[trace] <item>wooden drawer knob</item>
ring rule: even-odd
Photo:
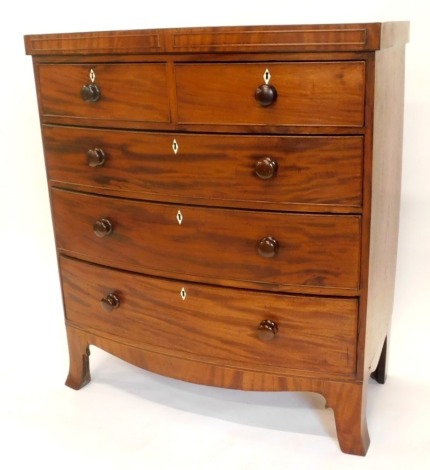
[[[255,168],[255,173],[259,178],[264,180],[269,179],[275,176],[277,171],[277,163],[269,157],[266,157],[261,159],[256,163]]]
[[[258,87],[255,92],[255,98],[261,106],[267,106],[272,105],[276,101],[277,97],[277,92],[276,88],[272,85],[267,84],[263,84]]]
[[[277,325],[274,321],[267,319],[261,322],[257,330],[257,335],[260,340],[265,341],[270,341],[274,339],[278,332],[278,327]]]
[[[111,234],[113,230],[113,226],[111,222],[107,219],[103,218],[103,219],[98,220],[94,223],[93,228],[95,235],[101,238],[105,237]]]
[[[106,160],[106,156],[103,150],[98,148],[93,148],[95,149],[89,149],[87,153],[87,162],[90,167],[96,167],[104,165],[104,164]]]
[[[278,251],[279,247],[279,243],[273,237],[269,236],[260,240],[257,246],[257,250],[258,254],[264,258],[270,258],[275,256]]]
[[[81,95],[82,99],[86,102],[96,102],[100,99],[101,95],[100,89],[99,89],[97,85],[93,84],[87,84],[89,85],[84,85],[81,90]]]
[[[107,296],[101,299],[101,305],[103,309],[107,312],[111,312],[116,309],[120,306],[120,301],[118,296],[114,293],[109,293]]]

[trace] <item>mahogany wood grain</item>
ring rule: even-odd
[[[340,448],[345,452],[364,456],[369,445],[365,411],[367,384],[370,374],[379,382],[385,382],[389,333],[393,302],[400,195],[404,72],[404,48],[410,28],[407,22],[340,25],[310,25],[195,28],[33,35],[25,37],[26,51],[33,59],[57,247],[60,262],[70,360],[67,386],[78,389],[90,381],[89,348],[93,345],[150,371],[190,382],[246,390],[297,390],[321,393],[333,409]]]
[[[124,340],[142,344],[145,349],[154,350],[179,357],[186,352],[191,359],[227,366],[263,370],[266,365],[283,369],[303,369],[316,372],[324,371],[349,376],[355,372],[355,344],[357,320],[357,301],[353,299],[328,299],[316,297],[310,301],[307,297],[276,295],[165,280],[108,269],[61,257],[61,271],[67,320],[83,327],[88,327],[102,333],[108,333]],[[258,326],[266,317],[275,322],[279,330],[274,340],[269,343],[258,339]],[[121,303],[118,308],[107,314],[100,304],[100,300],[113,291]],[[187,296],[181,297],[182,288]]]
[[[364,123],[364,105],[365,63],[361,61],[349,62],[331,62],[241,63],[231,64],[227,67],[223,64],[177,64],[175,68],[178,119],[178,123],[245,124],[260,126],[273,124],[291,126],[348,126],[361,127]],[[254,98],[255,90],[264,83],[263,78],[267,68],[270,73],[270,84],[277,88],[277,99],[272,105],[263,106]]]
[[[323,393],[327,400],[327,407],[333,408],[336,426],[339,444],[343,452],[358,455],[366,455],[370,442],[367,424],[366,412],[367,390],[367,384],[368,376],[366,376],[366,383],[346,382],[347,383],[332,382],[326,383],[326,388]]]
[[[360,356],[360,371],[363,367],[364,374],[374,370],[378,366],[386,338],[390,336],[391,319],[393,310],[399,222],[403,139],[404,77],[405,47],[392,47],[379,51],[375,56],[374,127],[372,145],[371,173],[373,178],[367,180],[371,187],[371,224],[369,232],[364,235],[368,237],[369,249],[367,259],[369,263],[367,282],[364,286],[367,292],[366,302],[365,329],[365,339],[360,345],[364,350],[364,354]]]
[[[89,357],[90,353],[89,348],[89,343],[85,340],[85,335],[73,330],[67,329],[67,336],[69,352],[69,373],[66,381],[66,385],[76,390],[81,388],[90,382],[91,379],[89,361]]]
[[[159,270],[160,274],[177,277],[184,273],[194,274],[206,282],[214,278],[252,281],[258,284],[294,285],[298,288],[303,285],[331,288],[338,287],[358,289],[359,261],[360,216],[312,215],[233,210],[150,203],[89,195],[54,189],[52,193],[53,212],[57,245],[60,251],[96,257],[110,265],[120,267],[124,263]],[[273,236],[279,243],[278,254],[269,260],[257,254],[257,244],[266,236]],[[113,225],[112,234],[101,239],[93,234],[93,223],[100,219],[108,219]],[[182,220],[178,222],[178,211]]]
[[[171,52],[177,53],[186,51],[219,53],[224,51],[231,52],[244,51],[248,53],[273,51],[280,52],[291,51],[295,52],[338,51],[371,51],[398,43],[405,44],[408,36],[408,22],[394,22],[392,28],[381,31],[384,24],[374,23],[311,25],[254,26],[201,28],[164,29],[75,33],[25,35],[26,54],[35,55],[55,55],[122,54],[133,54]]]
[[[192,199],[195,203],[228,206],[233,202],[249,201],[254,208],[281,209],[287,204],[324,205],[323,211],[333,211],[332,206],[338,206],[338,210],[360,210],[362,185],[363,139],[359,136],[350,137],[240,136],[203,134],[195,135],[172,133],[148,133],[50,126],[44,125],[43,130],[48,176],[55,185],[70,183],[92,192],[98,190],[129,191],[134,198],[140,198],[176,202],[186,198]],[[276,163],[276,175],[265,182],[256,175],[256,166],[264,158],[269,158]],[[88,164],[87,152],[95,148],[103,150],[105,157],[103,165],[90,168]],[[176,155],[172,148],[174,140],[178,149]]]
[[[166,65],[162,63],[126,64],[110,64],[44,64],[38,66],[36,72],[39,76],[41,114],[44,120],[49,120],[50,116],[63,116],[78,123],[85,118],[91,118],[96,120],[101,124],[105,120],[170,122],[170,111],[167,90]],[[82,87],[91,83],[90,74],[91,69],[95,74],[95,82],[100,90],[101,96],[97,102],[84,102],[80,95]]]
[[[216,364],[197,360],[193,361],[193,367],[189,366],[190,360],[179,356],[152,351],[132,344],[98,335],[93,332],[84,330],[68,322],[67,327],[69,342],[74,357],[87,357],[89,345],[94,345],[137,366],[153,372],[194,383],[235,389],[259,391],[304,391],[322,394],[326,398],[328,407],[333,408],[339,445],[344,452],[357,455],[365,455],[370,444],[365,412],[366,402],[367,383],[324,378],[323,374],[318,377],[306,377],[295,373],[288,375],[272,372],[257,371],[252,369],[220,366]],[[86,384],[81,377],[90,377],[87,373],[87,362],[80,362],[80,368],[71,367],[67,384],[77,389]]]

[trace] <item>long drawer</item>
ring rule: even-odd
[[[124,265],[148,268],[170,275],[190,274],[199,278],[249,281],[263,285],[308,286],[355,289],[359,287],[360,217],[355,215],[324,215],[284,213],[186,206],[154,203],[89,195],[56,189],[52,189],[52,203],[57,245],[62,252],[100,259],[104,263],[120,267]]]
[[[363,138],[359,136],[328,137],[290,136],[256,136],[152,133],[64,127],[44,125],[43,131],[48,173],[48,177],[57,183],[70,183],[89,191],[99,190],[128,191],[135,197],[172,201],[180,199],[190,200],[195,203],[215,203],[223,206],[245,202],[256,206],[281,207],[286,204],[309,204],[313,205],[361,207]]]
[[[181,357],[233,367],[238,366],[257,370],[266,367],[285,369],[294,369],[350,375],[355,372],[357,321],[357,301],[353,299],[336,299],[261,293],[243,290],[209,286],[154,278],[105,268],[61,257],[60,261],[66,316],[67,320],[78,326],[93,329],[96,333],[114,335],[140,347],[174,356]],[[262,328],[268,321],[273,326],[273,330]]]
[[[205,64],[190,63],[186,64],[176,64],[175,71],[176,79],[178,123],[208,124],[271,126],[347,126],[360,127],[364,125],[365,87],[365,61],[336,62],[299,62],[233,63],[227,65],[223,63]],[[274,87],[276,96],[268,90],[267,86]],[[257,89],[262,90],[257,100],[255,94]]]

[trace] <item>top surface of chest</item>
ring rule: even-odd
[[[25,35],[26,53],[30,55],[55,55],[128,54],[197,53],[274,52],[371,51],[401,43],[407,42],[409,27],[408,22],[394,22],[390,23],[358,23],[352,24],[298,25],[188,28],[77,33]]]

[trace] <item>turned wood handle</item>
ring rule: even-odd
[[[264,180],[269,179],[275,176],[277,171],[277,163],[269,157],[265,157],[256,162],[255,168],[255,173],[259,178]]]
[[[270,258],[275,256],[278,251],[279,247],[279,242],[278,244],[277,240],[270,236],[267,236],[260,240],[258,244],[257,245],[257,251],[259,255],[265,258]]]
[[[82,99],[86,102],[96,102],[100,99],[101,95],[100,89],[99,89],[97,85],[96,85],[92,83],[90,84],[84,85],[81,90],[81,95]]]
[[[276,101],[277,97],[277,92],[276,88],[272,85],[266,84],[262,84],[256,89],[255,94],[255,98],[261,106],[267,106],[272,105]]]
[[[107,312],[111,312],[115,309],[117,309],[120,305],[120,301],[118,296],[114,293],[110,293],[100,300],[103,309]]]
[[[96,167],[104,165],[104,164],[106,160],[106,156],[103,150],[98,148],[92,148],[94,149],[89,149],[87,153],[87,162],[90,167]]]
[[[268,319],[264,319],[260,324],[257,330],[257,335],[260,340],[266,341],[270,341],[274,339],[278,332],[278,328],[277,324],[273,321]]]
[[[107,219],[103,218],[99,220],[98,220],[94,223],[93,228],[95,235],[101,238],[105,237],[111,234],[113,230],[113,226],[111,222]]]

